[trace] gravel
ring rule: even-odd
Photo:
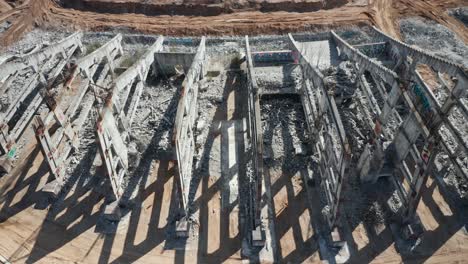
[[[375,33],[372,28],[368,27],[353,27],[355,26],[347,28],[339,29],[335,30],[337,34],[352,45],[356,45],[375,42],[372,40],[376,37]]]
[[[336,67],[332,66],[323,72],[325,77],[325,82],[329,84],[329,88],[333,89],[336,97],[348,97],[353,95],[357,87],[357,75],[354,70],[353,65],[350,61],[343,61]]]
[[[455,8],[450,10],[449,9],[449,14],[460,20],[464,25],[468,27],[468,6],[466,6],[464,7]]]
[[[468,67],[468,48],[454,33],[444,26],[437,23],[431,20],[421,18],[408,18],[400,20],[400,28],[402,35],[404,41],[409,44],[418,46],[429,51],[430,51],[439,56],[453,61]]]

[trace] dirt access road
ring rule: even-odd
[[[27,0],[10,9],[5,5],[9,4],[2,0],[0,18],[0,23],[7,21],[11,22],[12,26],[0,36],[0,45],[4,47],[11,44],[25,33],[38,26],[102,31],[117,29],[125,29],[145,33],[171,35],[197,36],[202,35],[249,35],[284,33],[351,25],[370,24],[375,25],[392,35],[398,37],[400,33],[396,24],[399,18],[407,16],[421,16],[434,20],[455,32],[464,42],[468,42],[468,32],[462,23],[447,14],[445,9],[464,5],[464,0],[384,0],[350,1],[345,5],[335,8],[313,12],[298,13],[281,11],[268,13],[257,11],[238,12],[213,16],[148,16],[141,14],[128,13],[122,14],[107,14],[63,8],[52,0]]]

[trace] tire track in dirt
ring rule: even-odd
[[[394,11],[392,4],[392,0],[371,0],[371,9],[373,9],[375,13],[375,22],[377,26],[393,37],[400,38],[400,34],[396,27],[394,23],[395,20]]]

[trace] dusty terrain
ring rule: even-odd
[[[213,16],[170,16],[166,15],[150,16],[129,13],[125,14],[107,14],[63,8],[53,0],[33,0],[18,1],[14,8],[8,7],[8,2],[1,0],[1,6],[0,23],[7,21],[12,24],[0,38],[0,44],[4,46],[11,43],[36,26],[51,27],[61,27],[84,30],[119,30],[136,31],[146,33],[170,35],[188,35],[192,36],[207,35],[232,35],[285,33],[290,32],[307,31],[332,27],[365,24],[374,24],[394,36],[399,36],[398,29],[395,24],[398,19],[407,16],[419,16],[429,18],[447,27],[454,32],[464,41],[468,43],[468,34],[462,23],[455,18],[447,14],[446,9],[466,5],[464,0],[418,0],[414,1],[406,0],[399,0],[395,1],[385,0],[351,1],[346,5],[326,10],[298,13],[281,11],[264,13],[256,10]]]
[[[110,0],[76,0],[74,1],[60,1],[60,5],[64,7],[94,12],[119,14],[120,13],[139,13],[147,15],[174,15],[197,16],[214,16],[226,13],[230,13],[250,11],[272,12],[275,11],[301,12],[307,12],[333,8],[346,4],[347,0],[326,0],[328,1],[314,0],[296,1],[286,0],[262,1],[264,0],[248,1],[244,0],[224,1],[209,0],[207,1],[175,1],[171,0],[159,1],[152,1],[132,0],[123,2]]]

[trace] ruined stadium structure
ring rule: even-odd
[[[351,257],[343,236],[341,202],[347,198],[342,190],[351,172],[358,173],[362,185],[375,183],[382,177],[388,178],[402,203],[397,225],[391,230],[404,241],[415,240],[425,232],[416,213],[429,176],[436,170],[435,157],[442,151],[447,154],[456,174],[468,180],[466,162],[468,155],[467,131],[462,131],[454,120],[453,115],[466,124],[468,120],[467,96],[468,73],[466,68],[390,37],[376,28],[372,28],[374,41],[370,43],[351,44],[346,37],[333,31],[314,34],[290,34],[271,41],[273,50],[264,50],[256,46],[262,39],[248,36],[234,40],[219,38],[180,38],[116,35],[99,47],[84,47],[83,40],[86,34],[78,32],[48,46],[39,46],[21,55],[5,58],[0,65],[0,92],[11,93],[14,99],[0,117],[0,171],[7,177],[15,168],[20,140],[28,126],[32,127],[51,176],[41,190],[48,203],[52,203],[68,183],[67,168],[74,161],[73,154],[83,142],[82,135],[87,120],[92,118],[97,149],[96,174],[112,191],[112,198],[103,210],[103,217],[110,221],[118,221],[132,208],[128,201],[132,195],[126,191],[128,179],[132,177],[136,161],[130,144],[135,140],[136,121],[146,120],[136,113],[142,102],[142,94],[152,79],[182,77],[177,87],[175,119],[166,122],[171,126],[169,147],[157,151],[160,159],[175,163],[177,190],[177,217],[175,234],[176,240],[191,236],[194,187],[200,179],[198,165],[203,159],[197,156],[199,130],[203,128],[200,119],[199,95],[206,79],[214,75],[213,61],[226,59],[223,54],[214,53],[210,48],[224,42],[238,42],[239,48],[227,64],[246,79],[240,84],[240,106],[232,121],[212,125],[214,130],[231,135],[242,135],[242,147],[237,140],[228,141],[226,152],[233,155],[225,160],[227,171],[244,167],[247,176],[237,181],[245,188],[239,196],[239,209],[243,219],[240,233],[250,249],[259,252],[260,258],[275,259],[275,219],[272,215],[272,182],[264,164],[275,157],[267,151],[264,125],[267,120],[261,115],[265,99],[282,97],[298,101],[303,110],[306,140],[302,146],[295,145],[295,155],[306,156],[309,168],[303,176],[308,188],[318,186],[322,199],[320,236],[327,242],[320,249],[321,257],[344,263]],[[342,107],[352,101],[363,115],[361,125],[367,133],[359,136],[365,147],[355,148],[356,134],[351,134],[346,127]],[[293,85],[283,89],[270,87],[261,80],[260,72],[282,66],[283,74],[298,73]],[[344,89],[327,69],[347,60],[356,76],[356,86],[354,90]],[[128,64],[122,59],[127,51],[121,45],[130,38],[151,43]],[[436,93],[425,81],[429,75],[444,85]],[[243,162],[239,162],[238,155],[242,155]],[[15,83],[19,90],[10,88]],[[185,44],[190,48],[179,48]]]

